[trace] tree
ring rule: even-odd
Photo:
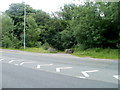
[[[26,17],[29,16],[33,16],[33,15],[35,12],[35,10],[31,7],[29,5],[25,5],[25,3],[13,3],[15,4],[11,4],[9,9],[4,12],[11,17],[14,22],[14,24],[13,35],[16,36],[19,41],[20,45],[21,43],[20,47],[24,46],[23,45],[23,37],[22,37],[24,25],[24,9],[26,6]]]
[[[97,47],[108,48],[106,47],[116,48],[116,44],[118,43],[119,34],[118,36],[119,30],[116,28],[118,24],[116,24],[117,7],[117,3],[102,3],[98,2],[100,3],[84,3],[86,4],[81,6],[81,5],[74,8],[73,19],[71,21],[70,27],[71,31],[73,31],[76,38],[77,43],[79,44],[83,44],[87,48]]]
[[[4,13],[3,12],[1,16],[2,18],[0,21],[1,23],[2,21],[2,32],[1,30],[2,34],[2,46],[8,48],[9,47],[13,47],[12,39],[13,39],[12,35],[13,31],[13,22],[11,18]]]
[[[50,17],[49,14],[48,14],[45,12],[41,10],[36,10],[34,16],[33,16],[38,26],[47,26],[45,25],[49,24]]]
[[[36,47],[38,45],[38,41],[40,30],[37,25],[37,24],[32,16],[28,16],[27,19],[26,33],[26,46],[29,47]],[[23,36],[23,35],[22,34],[22,36]]]
[[[39,41],[43,46],[46,42],[47,43],[52,47],[61,50],[72,48],[79,45],[79,47],[86,48],[84,49],[90,48],[94,48],[98,47],[103,48],[118,48],[120,47],[119,43],[120,41],[119,36],[120,36],[119,15],[119,11],[120,11],[119,7],[119,3],[115,2],[85,2],[84,5],[77,5],[73,4],[65,5],[59,12],[55,12],[53,15],[49,15],[49,14],[41,10],[35,10],[31,7],[29,5],[24,5],[26,4],[24,3],[11,4],[9,9],[4,12],[8,15],[5,19],[4,30],[3,35],[7,35],[2,39],[7,40],[4,42],[6,46],[6,47],[11,46],[11,44],[7,45],[6,41],[7,42],[11,43],[11,37],[13,37],[13,39],[12,43],[16,41],[17,43],[18,41],[17,45],[14,45],[14,47],[22,47],[23,45],[23,33],[24,11],[24,7],[26,6],[26,13],[27,11],[26,20],[26,43],[27,47],[34,47],[38,46]],[[7,24],[10,26],[6,27],[6,25]]]

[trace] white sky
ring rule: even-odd
[[[76,0],[2,0],[0,3],[0,11],[2,11],[2,12],[8,9],[10,4],[13,3],[18,3],[25,2],[25,3],[30,5],[32,8],[36,9],[40,9],[49,13],[56,11],[58,11],[60,7],[64,5],[65,4],[72,3],[72,2],[76,3],[80,3],[80,1]]]

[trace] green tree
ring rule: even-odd
[[[36,47],[38,45],[38,41],[40,30],[37,25],[37,24],[32,16],[28,16],[27,19],[26,33],[26,46],[29,47]]]
[[[107,47],[116,48],[116,45],[118,42],[119,35],[118,34],[119,30],[116,28],[118,24],[116,24],[117,7],[117,3],[85,3],[85,5],[81,5],[76,7],[73,11],[74,11],[73,15],[73,19],[71,20],[70,27],[71,31],[73,31],[75,37],[78,44],[82,44],[88,48],[97,47],[101,47],[105,48]]]
[[[36,10],[34,15],[33,16],[38,26],[47,26],[45,25],[49,24],[50,17],[49,14],[48,14],[45,12],[41,10]]]
[[[26,6],[26,17],[29,16],[33,16],[33,15],[35,12],[35,10],[31,7],[29,5],[25,5],[25,3],[13,3],[15,4],[11,4],[8,10],[6,10],[6,14],[10,16],[14,22],[14,26],[13,33],[14,36],[17,36],[17,40],[18,38],[20,45],[21,43],[20,47],[24,46],[23,45],[23,37],[22,37],[24,25],[24,9]]]
[[[12,35],[13,31],[13,22],[11,18],[4,13],[3,12],[1,16],[2,18],[0,22],[2,22],[2,32],[1,30],[2,34],[2,46],[8,48],[9,47],[13,47],[12,43],[13,45],[12,41],[13,37],[12,38],[13,33]]]

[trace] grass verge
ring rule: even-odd
[[[89,57],[103,59],[117,59],[118,61],[118,49],[107,49],[96,48],[92,49],[82,50],[77,50],[76,48],[76,50],[72,55],[78,56],[81,57]],[[64,53],[60,51],[53,52],[49,52],[51,51],[46,50],[42,47],[38,48],[32,48],[20,49],[6,48],[0,48],[2,49],[17,50],[26,51],[30,52],[45,53],[58,53],[56,52]]]
[[[19,49],[19,50],[31,52],[44,53],[51,53],[47,50],[42,49],[44,48],[27,48],[25,49]]]
[[[40,48],[30,48],[20,49],[8,48],[0,48],[3,49],[15,50],[26,51],[31,52],[44,53],[52,53],[50,51],[46,50],[45,51],[42,47]]]
[[[90,57],[94,58],[107,59],[118,59],[118,49],[104,49],[98,48],[94,48],[94,49],[80,50],[78,52],[78,50],[73,53],[73,55],[81,57]]]

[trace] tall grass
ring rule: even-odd
[[[96,58],[109,59],[118,59],[118,49],[109,49],[108,47],[108,49],[94,48],[93,49],[81,50],[77,50],[72,54],[74,55],[82,57],[89,57]]]
[[[45,50],[41,47],[42,48],[32,48],[20,49],[19,50],[25,51],[32,52],[45,53],[51,53],[47,50]]]
[[[39,47],[41,48],[29,48],[21,49],[9,48],[0,48],[3,49],[16,50],[25,51],[32,52],[45,53],[51,53],[49,51],[44,49],[45,48]]]
[[[109,59],[118,59],[118,49],[114,49],[106,48],[108,49],[97,48],[94,48],[90,49],[85,49],[87,50],[79,49],[75,49],[74,53],[72,55],[78,56],[81,57],[90,57],[94,58]],[[44,49],[44,47],[39,47],[41,48],[32,48],[20,49],[6,48],[1,48],[4,49],[16,50],[27,51],[31,52],[46,53],[51,53],[50,51]],[[57,53],[58,51],[54,52],[52,52],[53,53]],[[60,50],[59,52],[61,52]]]

